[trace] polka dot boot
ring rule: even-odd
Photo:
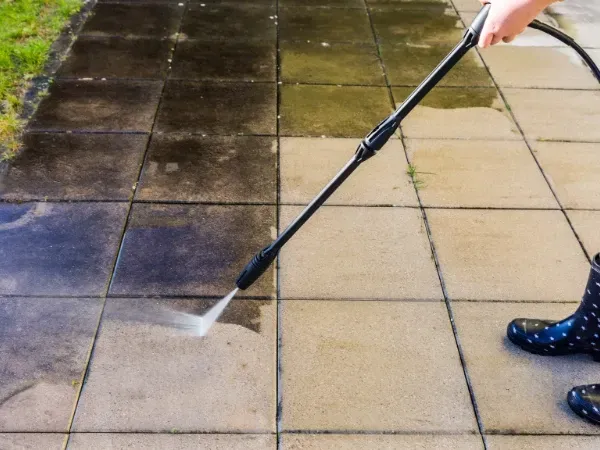
[[[569,405],[573,411],[583,418],[597,425],[600,425],[600,385],[587,385],[583,386],[574,387],[568,394],[567,398]]]
[[[525,319],[521,318],[513,320],[507,327],[507,334],[509,339],[524,350],[535,354],[556,356],[580,353],[586,353],[591,354],[595,361],[600,361],[600,252],[593,259],[587,285],[580,306],[574,314],[560,321],[554,321],[535,319]]]

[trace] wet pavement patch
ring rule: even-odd
[[[440,5],[450,8],[452,8],[452,4],[450,0],[366,0],[366,2],[369,6],[374,7],[382,6],[387,7],[398,7],[416,9],[426,9],[440,7]]]
[[[184,10],[183,6],[164,4],[114,4],[99,4],[94,7],[93,14],[87,21],[80,34],[89,34],[107,36],[140,36],[163,37],[171,36],[178,31],[182,14]]]
[[[279,0],[279,5],[285,7],[296,7],[301,6],[318,7],[328,7],[351,8],[365,9],[365,4],[364,0]]]
[[[391,112],[391,105],[386,88],[342,86],[283,85],[281,92],[281,134],[289,136],[317,136],[346,137],[363,137]]]
[[[223,42],[190,40],[178,43],[174,57],[170,77],[184,79],[219,80],[234,81],[276,81],[276,47],[273,43],[254,42],[250,41],[240,42]]]
[[[137,199],[155,201],[179,201],[233,203],[257,202],[266,203],[276,203],[277,149],[275,138],[250,136],[240,137],[210,136],[205,137],[176,134],[154,134],[143,172]]]
[[[381,50],[382,58],[391,85],[417,86],[425,79],[450,52],[454,46],[449,45],[421,46],[401,45],[382,45]],[[438,85],[443,86],[492,86],[493,84],[488,72],[476,51],[472,51],[461,59],[441,81]]]
[[[113,262],[116,255],[128,205],[111,203],[78,204],[57,203],[0,204],[0,294],[33,295],[99,296],[104,294],[110,276]]]
[[[0,175],[0,198],[14,200],[128,200],[132,194],[148,139],[147,135],[83,134],[42,134],[33,133],[24,135],[24,148],[14,160],[10,162],[5,175]]]
[[[295,8],[280,8],[280,37],[284,40],[308,40],[316,42],[347,41],[352,42],[373,42],[374,39],[366,10],[359,9],[299,7]]]
[[[211,134],[276,134],[276,83],[198,83],[172,80],[168,82],[163,97],[157,120],[156,130],[162,132],[184,131]]]
[[[248,6],[240,3],[236,4],[218,5],[214,6],[210,5],[190,4],[183,20],[181,31],[184,37],[193,38],[229,40],[233,39],[242,40],[255,39],[275,45],[276,41],[276,9],[269,6]]]
[[[493,108],[502,111],[503,107],[498,91],[494,88],[476,88],[472,89],[464,88],[433,88],[418,105],[420,106],[438,109],[486,108]],[[393,91],[396,102],[401,102],[413,92],[413,88],[395,88]]]
[[[102,304],[101,299],[33,298],[3,298],[0,304],[0,353],[3,369],[0,373],[0,431],[35,431],[58,432],[67,431],[74,404],[86,366],[88,353],[96,330]]]
[[[75,43],[71,49],[67,60],[63,62],[56,76],[62,77],[131,78],[163,78],[169,65],[168,61],[171,49],[175,46],[173,41],[166,39],[157,39],[139,38],[131,39],[115,37],[90,37],[82,36]]]
[[[371,9],[371,17],[376,32],[383,43],[404,43],[418,46],[442,44],[453,45],[459,42],[464,33],[464,28],[457,15],[443,4],[422,9],[407,7],[379,7]]]
[[[275,230],[275,207],[267,206],[154,205],[135,203],[111,290],[111,295],[127,296],[178,295],[221,297],[225,295],[235,287],[235,281],[239,273],[255,253],[271,241]],[[270,297],[275,293],[273,269],[271,269],[249,289],[237,296]]]
[[[281,42],[281,74],[283,82],[312,83],[339,84],[385,85],[385,79],[375,44],[357,44],[308,42]]]
[[[30,130],[78,130],[101,131],[132,131],[145,132],[150,131],[157,108],[163,83],[158,81],[75,81],[59,80],[52,85],[49,91],[49,96],[43,100],[29,126]]]

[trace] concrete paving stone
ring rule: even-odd
[[[304,301],[285,301],[282,307],[283,332],[282,339],[282,430],[379,431],[438,433],[448,432],[459,433],[475,432],[476,426],[474,415],[446,308],[444,303]]]
[[[276,134],[276,83],[202,83],[172,80],[167,82],[157,117],[156,131],[163,132],[171,132],[180,131],[210,134]]]
[[[187,40],[178,43],[172,65],[171,78],[234,81],[276,81],[276,45],[266,42],[247,41],[243,42],[222,42]]]
[[[468,141],[458,140],[408,139],[406,143],[409,159],[416,172],[415,176],[423,205],[430,207],[499,207],[522,208],[560,208],[525,143],[516,141],[484,141],[478,140]]]
[[[407,138],[470,139],[503,140],[520,140],[521,136],[501,97],[495,88],[467,88],[437,87],[432,90],[415,108],[402,123],[402,131]],[[398,106],[413,92],[414,88],[393,88],[393,94]]]
[[[597,125],[600,121],[600,91],[564,90],[549,90],[537,89],[533,90],[505,88],[503,93],[526,137],[530,140],[548,140],[587,141],[596,142],[600,141],[600,129]]]
[[[552,301],[575,302],[580,300],[589,272],[589,266],[579,245],[563,214],[559,211],[537,210],[441,210],[429,209],[427,215],[448,293],[451,299],[515,301]]]
[[[371,43],[375,41],[366,9],[335,8],[288,7],[279,9],[279,35],[282,40],[295,40],[330,43],[337,41],[366,42]]]
[[[571,304],[506,304],[454,302],[452,306],[459,337],[485,433],[536,434],[599,434],[599,428],[579,418],[567,405],[567,393],[573,386],[598,382],[598,366],[591,358],[582,356],[548,357],[528,353],[513,345],[506,337],[506,328],[509,322],[516,318],[541,318],[559,320],[573,313],[577,305]],[[539,440],[534,448],[544,448],[543,441]],[[506,448],[528,448],[520,445]],[[504,447],[490,445],[491,449]]]
[[[180,295],[191,296],[224,296],[235,287],[235,281],[241,271],[256,253],[275,238],[275,206],[218,205],[168,205],[134,204],[111,288],[111,295],[128,296]],[[239,295],[273,297],[275,293],[275,271],[272,267],[249,289]]]
[[[199,449],[222,450],[276,450],[276,438],[271,435],[237,435],[233,434],[227,435],[208,435],[196,434],[180,435],[146,434],[137,433],[133,434],[121,433],[112,434],[98,433],[72,433],[68,450],[87,450],[91,448],[99,448],[115,450],[166,450],[194,450]]]
[[[474,435],[359,435],[339,435],[319,434],[315,435],[305,434],[283,434],[281,438],[283,450],[362,450],[367,449],[390,450],[482,450],[483,446],[481,438]]]
[[[62,450],[64,442],[66,441],[66,435],[56,434],[16,433],[12,434],[0,434],[0,447],[5,450],[37,450],[41,449],[52,450]]]
[[[237,40],[246,41],[254,39],[271,45],[276,45],[276,11],[273,6],[265,5],[250,5],[246,3],[210,5],[207,1],[205,5],[196,3],[190,3],[183,19],[180,38],[205,39],[216,39],[226,41]]]
[[[0,294],[59,296],[100,296],[104,294],[111,274],[112,265],[117,252],[127,210],[127,204],[107,203],[22,203],[22,204],[0,204]]]
[[[87,20],[81,31],[81,35],[118,36],[128,37],[137,36],[166,37],[174,35],[178,31],[184,7],[173,4],[107,4],[102,3],[95,6],[92,14]]]
[[[204,338],[198,335],[198,314],[204,314],[217,300],[108,299],[87,378],[74,420],[73,430],[77,432],[233,432],[266,433],[275,431],[276,389],[276,301],[234,300]]]
[[[392,5],[388,6],[372,7],[370,13],[374,28],[381,42],[388,44],[405,44],[422,46],[427,45],[457,45],[464,33],[464,28],[458,15],[444,3],[434,4],[426,8],[413,8],[409,6],[413,3],[408,1],[406,5],[400,6]]]
[[[410,86],[417,86],[426,78],[451,51],[454,45],[430,45],[416,46],[404,44],[382,44],[381,49],[382,57],[391,85]],[[474,51],[464,56],[454,68],[440,81],[439,86],[465,86],[469,87],[492,86],[493,82],[479,55]]]
[[[283,82],[292,83],[356,84],[385,86],[386,82],[375,43],[367,44],[325,43],[310,41],[312,42],[282,42],[281,47],[281,75]]]
[[[315,138],[282,138],[280,144],[280,170],[281,188],[280,201],[284,203],[307,204],[311,201],[353,156],[361,140],[336,138],[327,139]],[[332,196],[325,205],[383,205],[418,206],[418,200],[410,178],[407,173],[408,167],[401,141],[397,139],[388,142],[385,149],[356,170]]]
[[[391,112],[391,106],[387,89],[382,87],[343,86],[301,85],[283,85],[281,89],[280,128],[281,135],[294,136],[364,137]]]
[[[164,78],[169,64],[170,53],[174,45],[174,41],[166,39],[105,37],[81,36],[73,45],[66,59],[57,72],[58,77],[125,78],[150,78],[157,79]]]
[[[527,450],[536,450],[540,448],[551,448],[554,450],[570,450],[575,448],[579,450],[594,450],[600,447],[600,437],[594,436],[559,436],[555,435],[549,436],[506,436],[492,435],[487,437],[488,448],[491,450],[512,450],[516,449]]]
[[[482,7],[481,1],[477,0],[451,0],[457,10],[460,12],[472,12],[476,13],[480,11]]]
[[[537,158],[564,208],[600,209],[600,180],[597,175],[600,171],[600,160],[597,155],[600,150],[600,144],[552,142],[533,142],[532,146]]]
[[[148,139],[147,135],[81,134],[42,134],[30,133],[23,136],[23,149],[8,166],[5,174],[0,180],[0,197],[9,200],[41,200],[46,198],[52,200],[126,200],[130,198],[141,166]]]
[[[66,131],[73,130],[145,132],[150,131],[158,105],[163,84],[159,81],[74,81],[60,80],[53,83],[49,90],[49,94],[41,103],[29,125],[30,130],[39,130],[50,131],[55,130]]]
[[[577,233],[590,257],[600,252],[600,235],[598,225],[600,222],[600,211],[567,211],[567,214],[576,232]]]
[[[324,7],[331,8],[335,7],[342,8],[352,8],[363,9],[365,8],[365,4],[364,0],[279,0],[279,6],[288,7]]]
[[[574,0],[565,4],[558,2],[546,9],[546,13],[553,19],[553,25],[557,26],[574,39],[577,43],[585,48],[600,48],[600,37],[598,33],[600,26],[600,4],[583,0]]]
[[[0,322],[2,330],[0,337],[0,357],[3,367],[0,373],[0,432],[68,432],[70,419],[76,402],[80,385],[86,368],[88,355],[92,344],[102,307],[102,299],[48,298],[3,298],[0,304]],[[50,448],[63,440],[63,435],[56,435],[54,440],[34,435],[29,440],[22,436],[12,437],[0,434],[0,448]],[[36,443],[42,446],[30,447]]]
[[[177,134],[156,134],[152,138],[136,197],[141,200],[234,203],[277,203],[277,140],[273,137],[243,136],[196,136]]]
[[[432,299],[439,300],[443,298],[424,224],[419,210],[398,208],[346,207],[329,206],[323,208],[305,224],[281,251],[279,259],[280,281],[280,297],[294,299],[301,298],[316,299],[323,298],[346,299]],[[301,207],[283,206],[280,213],[280,223],[283,229],[302,211]]]
[[[451,0],[365,0],[367,5],[375,7],[382,6],[389,6],[406,8],[419,9],[428,9],[434,7],[439,7],[439,5],[444,5],[449,8],[452,8],[452,4]]]
[[[569,48],[531,47],[505,45],[507,46],[494,46],[481,52],[483,58],[499,87],[530,88],[585,89],[599,89],[600,85],[588,67],[575,51]]]

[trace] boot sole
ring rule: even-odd
[[[595,362],[600,362],[600,354],[587,351],[583,350],[565,351],[544,351],[532,346],[529,346],[524,344],[510,332],[508,332],[507,336],[512,343],[520,348],[525,351],[532,354],[543,356],[565,356],[582,354],[586,354],[590,356]]]

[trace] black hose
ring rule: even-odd
[[[589,67],[596,79],[600,82],[600,70],[587,52],[568,35],[538,20],[534,20],[529,26],[530,28],[542,31],[552,36],[575,50],[579,54]]]

